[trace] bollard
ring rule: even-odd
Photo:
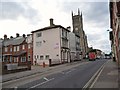
[[[45,69],[45,62],[43,62],[43,66]]]
[[[51,66],[51,59],[49,59],[49,66]]]

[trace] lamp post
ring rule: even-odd
[[[2,68],[3,70],[2,65],[3,67],[2,63],[3,55],[2,54],[3,50],[2,52],[3,46],[3,41],[4,40],[0,39],[0,75],[2,75],[2,70],[3,72]]]
[[[111,42],[111,49],[112,57],[113,61],[117,61],[115,59],[115,46],[113,34],[113,31],[112,31],[108,29],[107,31],[109,32],[109,39]]]
[[[0,62],[2,62],[2,40],[0,40]]]

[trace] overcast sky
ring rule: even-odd
[[[65,27],[71,26],[72,28],[72,18],[71,13],[73,10],[73,12],[76,16],[78,8],[81,10],[79,11],[83,13],[83,28],[88,38],[88,44],[89,46],[93,46],[93,48],[100,49],[104,52],[107,53],[109,53],[111,48],[110,47],[109,35],[107,30],[110,29],[109,20],[109,2],[108,4],[107,0],[100,0],[101,2],[96,1],[98,0],[90,0],[89,2],[82,0],[2,0],[0,3],[0,38],[3,38],[4,34],[7,34],[8,36],[8,37],[13,36],[15,37],[17,32],[18,33],[21,35],[24,34],[30,34],[32,30],[33,31],[44,27],[49,26],[49,19],[52,18],[54,19],[54,24],[61,25]]]

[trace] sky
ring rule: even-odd
[[[0,3],[0,38],[3,38],[4,34],[7,34],[8,37],[12,36],[15,37],[17,32],[18,33],[21,35],[24,34],[30,34],[32,30],[33,31],[44,27],[49,26],[49,19],[52,18],[54,19],[54,24],[58,25],[62,25],[64,27],[72,26],[72,17],[71,13],[73,10],[74,15],[77,15],[78,9],[78,7],[81,13],[82,11],[83,19],[83,28],[87,36],[88,42],[88,46],[91,47],[91,46],[96,49],[99,49],[106,53],[109,53],[111,50],[109,38],[109,32],[106,30],[110,30],[110,25],[109,6],[109,2],[106,0],[99,0],[101,1],[95,0],[89,0],[89,3],[88,1],[80,0],[1,0]]]

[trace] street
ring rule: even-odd
[[[25,90],[29,90],[33,88],[83,88],[90,79],[97,71],[107,60],[97,60],[95,61],[90,61],[86,64],[78,65],[80,66],[75,67],[65,70],[64,70],[60,72],[55,73],[50,75],[44,76],[44,77],[33,81],[29,81],[28,83],[21,85],[15,86],[13,87],[18,89],[21,88],[25,88]],[[38,75],[37,77],[39,77]]]

